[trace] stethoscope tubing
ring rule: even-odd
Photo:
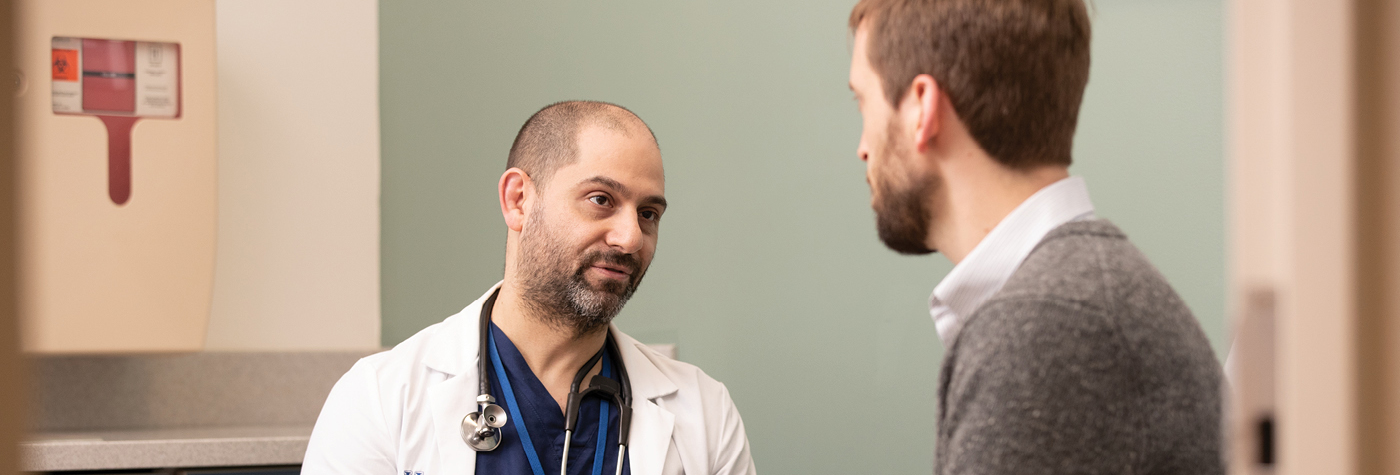
[[[493,338],[488,343],[492,365],[501,384],[502,392],[514,423],[533,473],[537,475],[544,475],[542,463],[535,449],[512,388],[505,372]],[[603,448],[606,442],[606,434],[608,413],[606,401],[600,401],[599,428],[593,475],[601,475],[603,462],[601,457]],[[561,475],[567,475],[568,456],[575,427],[566,428],[564,446],[561,461]],[[602,350],[590,361],[597,362],[601,360],[603,367],[600,373],[606,377],[610,374],[608,360],[602,358]],[[579,409],[576,404],[570,404],[574,411],[575,421]],[[591,365],[585,365],[583,369],[591,369]],[[618,459],[619,467],[623,459]],[[619,447],[624,447],[620,440]]]
[[[602,348],[577,372],[571,385],[566,420],[565,441],[561,461],[561,475],[567,475],[568,455],[583,395],[578,390],[584,376],[602,359],[604,352],[610,351],[615,355],[618,378],[616,392],[606,391],[610,393],[614,402],[619,405],[619,432],[616,474],[621,475],[629,436],[631,392],[630,381],[615,340],[609,332]],[[487,364],[494,366],[509,406],[510,418],[515,423],[533,472],[539,475],[543,475],[543,468],[531,442],[513,393],[491,336],[491,310],[498,295],[499,290],[484,302],[479,324],[480,343],[478,348],[479,400],[490,400],[491,388],[487,370]],[[607,417],[607,407],[605,403],[600,409],[599,447],[595,452],[594,475],[601,475],[603,445],[606,441]],[[599,374],[610,374],[604,361],[604,368]],[[592,392],[599,388],[594,386],[584,393]],[[473,445],[474,450],[483,451]],[[485,451],[495,450],[492,446]],[[487,355],[488,351],[490,359],[488,364]]]

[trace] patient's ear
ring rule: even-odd
[[[911,83],[901,107],[902,112],[910,117],[905,118],[914,126],[906,129],[914,133],[913,140],[919,153],[925,152],[932,147],[934,138],[941,130],[940,103],[945,100],[944,94],[936,80],[931,75],[922,74],[915,77]]]
[[[522,170],[518,168],[510,168],[501,177],[498,186],[499,198],[504,219],[508,228],[513,231],[520,232],[525,221],[530,202],[535,196],[535,187],[529,176]]]

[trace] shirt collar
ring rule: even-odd
[[[930,312],[938,333],[945,346],[950,345],[963,321],[1000,289],[1039,242],[1053,229],[1068,222],[1094,218],[1094,208],[1082,177],[1068,177],[1043,188],[1024,201],[1001,221],[934,289],[929,300]]]

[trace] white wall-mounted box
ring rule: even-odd
[[[17,99],[16,157],[19,165],[21,306],[24,350],[39,353],[95,353],[193,351],[202,349],[208,320],[214,273],[217,200],[215,5],[214,0],[18,0],[14,5],[16,59],[23,84]]]

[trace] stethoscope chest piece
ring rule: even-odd
[[[486,394],[478,396],[480,411],[468,413],[462,421],[460,430],[463,440],[476,451],[491,451],[498,447],[502,439],[500,428],[504,426],[507,420],[506,411],[498,405],[494,404],[494,398]]]

